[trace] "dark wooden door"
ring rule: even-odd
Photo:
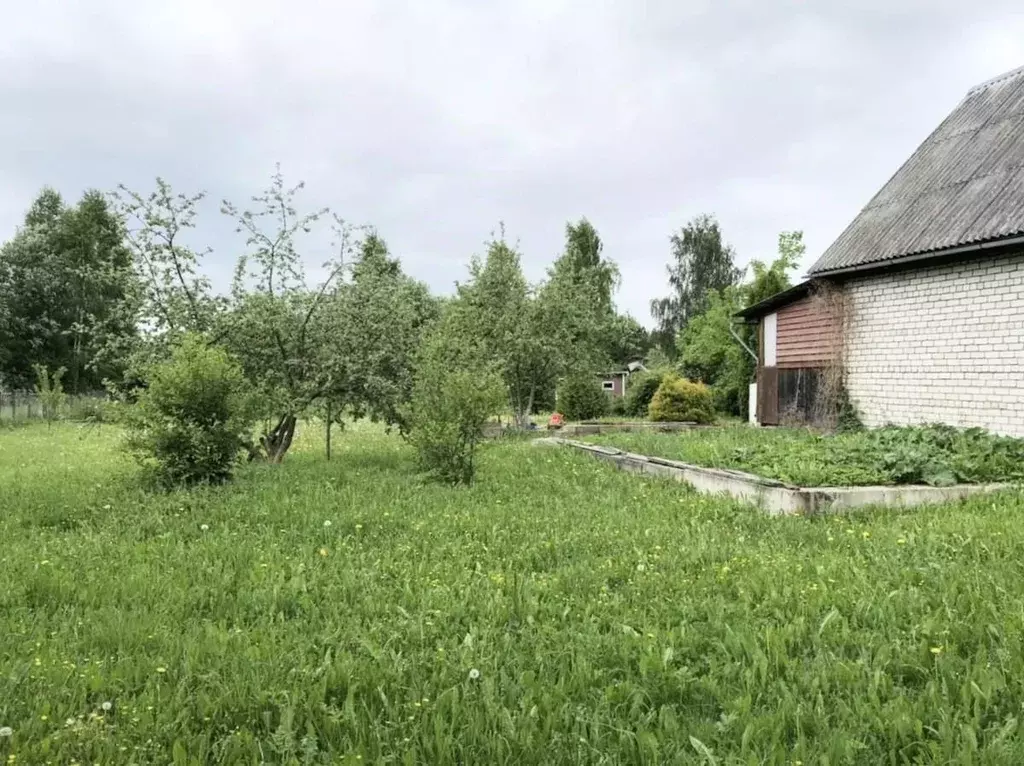
[[[760,367],[758,375],[758,420],[763,425],[779,425],[779,412],[778,367]]]

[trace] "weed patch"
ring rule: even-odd
[[[652,456],[664,457],[709,467],[733,468],[807,487],[918,484],[948,486],[959,483],[1009,482],[1024,479],[1024,440],[994,435],[980,429],[961,430],[941,425],[912,427],[892,427],[836,434],[818,434],[805,429],[737,427],[668,434],[650,433],[630,433],[595,436],[586,440]]]

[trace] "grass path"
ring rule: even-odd
[[[144,493],[116,448],[116,431],[41,426],[0,432],[0,725],[14,730],[0,741],[0,760],[19,764],[636,763],[1003,763],[1024,763],[1019,719],[1024,708],[1024,499],[1012,494],[902,515],[887,513],[832,520],[770,519],[742,506],[686,492],[674,483],[638,480],[581,455],[514,442],[488,446],[475,487],[458,491],[419,482],[402,441],[359,427],[338,436],[330,465],[309,433],[283,467],[249,466],[232,486],[166,495]]]

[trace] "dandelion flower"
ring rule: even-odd
[[[480,677],[480,672],[477,668],[472,668],[469,672],[468,676],[470,680],[478,680]]]
[[[636,570],[640,572],[644,572],[646,570],[646,566],[644,563],[640,563],[636,565]]]
[[[46,721],[48,720],[48,715],[44,714],[40,716],[40,720],[45,722]]]
[[[356,531],[357,530],[361,530],[363,528],[363,524],[359,523],[358,522],[355,526]]]
[[[10,738],[13,734],[13,729],[8,726],[0,727],[0,738]]]
[[[166,673],[166,668],[162,666],[156,668],[156,672],[159,674],[163,674]]]
[[[204,532],[209,530],[209,525],[204,523],[200,527],[201,531],[205,531]]]
[[[331,526],[332,522],[328,519],[323,522],[323,527],[328,528]]]
[[[931,653],[936,656],[940,655],[943,651],[943,646],[935,646],[930,649]]]
[[[319,551],[319,555],[323,557],[324,557],[328,556],[328,552],[327,548],[320,548]]]
[[[101,705],[101,709],[105,712],[109,712],[113,706],[110,701],[104,701]]]
[[[905,545],[907,541],[906,540],[906,539],[901,537],[901,538],[896,539],[898,540],[896,541],[898,545]]]

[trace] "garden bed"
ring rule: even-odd
[[[532,429],[520,429],[512,425],[488,424],[483,431],[486,438],[496,438],[501,436],[525,434],[539,436],[587,436],[616,433],[671,433],[699,428],[710,428],[691,422],[666,422],[601,420],[565,424],[556,429],[541,424]]]
[[[1024,439],[996,436],[979,429],[960,430],[945,426],[893,427],[826,436],[803,429],[776,428],[772,429],[742,426],[682,431],[674,434],[628,433],[606,438],[599,435],[589,441],[634,453],[705,467],[738,470],[798,487],[847,487],[917,485],[948,487],[956,485],[1019,481],[1024,478]]]
[[[776,480],[732,469],[703,467],[669,459],[628,452],[612,447],[590,444],[563,438],[548,438],[538,442],[573,448],[614,464],[619,470],[673,479],[688,484],[701,494],[724,495],[755,505],[771,515],[812,515],[847,511],[868,506],[886,506],[909,507],[960,501],[974,495],[1007,489],[1011,485],[1002,483],[964,484],[943,487],[924,485],[820,487],[799,487]]]
[[[618,433],[642,433],[646,434],[669,433],[674,433],[696,429],[705,427],[692,422],[656,422],[642,421],[600,422],[590,421],[578,423],[569,423],[553,431],[556,435],[569,436],[596,435]]]

